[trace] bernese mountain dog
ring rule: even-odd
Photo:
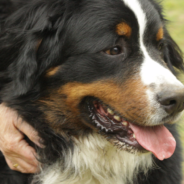
[[[171,37],[167,29],[167,22],[163,14],[161,5],[155,0],[25,0],[21,2],[17,0],[10,3],[12,7],[8,7],[1,21],[0,48],[0,97],[2,102],[16,111],[26,121],[37,130],[45,145],[42,149],[27,140],[36,149],[40,163],[41,172],[33,175],[22,174],[9,169],[2,155],[0,161],[0,184],[7,184],[180,184],[182,179],[181,168],[181,147],[175,123],[180,116],[184,107],[184,86],[176,77],[177,70],[184,70],[181,51]]]

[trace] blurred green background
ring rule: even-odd
[[[178,44],[183,52],[184,52],[184,0],[163,0],[162,5],[163,3],[164,8],[164,12],[167,19],[170,21],[168,25],[168,29],[169,29],[171,34],[174,39]],[[180,121],[179,124],[179,128],[181,136],[183,147],[184,150],[184,114],[183,117]],[[184,75],[181,75],[180,78],[183,83],[184,83]],[[184,174],[184,161],[183,163],[183,176]],[[183,154],[184,156],[184,151]],[[184,180],[183,183],[184,184]]]

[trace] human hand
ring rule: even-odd
[[[33,142],[37,145],[41,147],[40,143],[40,139],[37,132],[28,124],[21,119],[15,111],[10,108],[6,107],[4,104],[0,104],[0,149],[4,156],[9,167],[13,170],[19,171],[23,173],[34,173],[39,171],[39,166],[38,162],[35,157],[36,153],[34,149],[25,141],[24,136],[25,135]]]

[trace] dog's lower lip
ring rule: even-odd
[[[97,100],[93,100],[93,102],[88,106],[90,106],[90,110],[91,116],[92,121],[95,125],[100,131],[100,132],[114,141],[111,142],[115,142],[115,146],[116,144],[119,148],[124,149],[133,153],[134,150],[134,152],[137,150],[141,150],[143,149],[137,141],[134,133],[131,129],[129,125],[130,125],[130,122],[127,121],[120,116],[109,107],[108,107],[101,102]]]

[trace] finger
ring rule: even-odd
[[[43,142],[41,138],[39,137],[37,132],[32,126],[27,123],[26,123],[23,121],[20,120],[16,122],[15,123],[16,128],[17,128],[24,134],[33,142],[38,146],[43,148],[45,146],[41,143]]]
[[[21,153],[19,156],[19,154],[15,154],[7,155],[9,154],[4,154],[5,158],[8,160],[13,160],[12,164],[8,164],[11,168],[12,169],[16,170],[15,169],[11,167],[15,164],[21,165],[23,168],[25,164],[21,164],[21,162],[26,163],[28,163],[25,165],[30,165],[32,167],[38,167],[39,163],[33,155],[22,155],[21,157]]]
[[[37,166],[39,162],[38,161],[36,158],[36,153],[34,149],[23,139],[18,143],[19,149],[18,151],[17,149],[17,155],[16,155],[17,157],[22,159],[28,163],[32,165],[36,165]]]
[[[37,171],[38,171],[39,162],[38,161],[35,157],[36,153],[34,149],[30,146],[28,144],[25,140],[23,140],[18,144],[19,146],[19,148],[17,152],[16,153],[6,154],[5,155],[6,159],[9,160],[8,164],[11,169],[23,172],[24,173],[33,173]],[[14,164],[18,164],[20,166],[14,168],[13,166]]]
[[[19,140],[13,144],[13,146],[9,149],[3,151],[4,156],[10,160],[15,160],[16,158],[20,158],[26,162],[30,163],[32,165],[38,165],[38,162],[36,158],[36,154],[35,150],[23,139],[21,139]]]
[[[34,173],[39,172],[39,168],[38,166],[34,166],[25,162],[21,159],[17,159],[13,160],[6,159],[6,161],[8,165],[10,168],[10,169],[24,173]]]
[[[23,160],[19,158],[20,159],[17,159],[15,163],[18,163],[18,166],[15,168],[17,169],[23,173],[35,173],[39,171],[39,169],[38,165],[33,165],[27,162],[26,162]]]

